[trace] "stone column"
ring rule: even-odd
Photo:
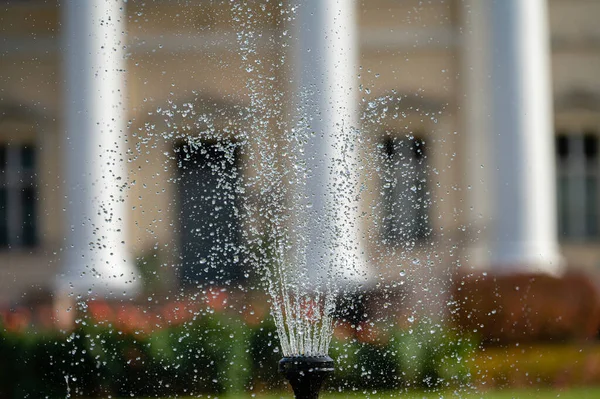
[[[562,265],[557,238],[557,228],[552,95],[550,73],[550,51],[547,0],[491,0],[491,37],[493,130],[494,188],[494,216],[490,263],[496,272],[538,271],[558,274]]]
[[[127,180],[126,159],[126,137],[124,77],[125,73],[124,48],[125,44],[125,1],[64,0],[61,7],[64,60],[63,77],[65,84],[64,120],[65,128],[62,155],[64,168],[66,232],[62,271],[57,277],[56,287],[59,298],[73,295],[119,298],[135,294],[140,285],[125,242],[127,210],[125,200]]]
[[[349,282],[363,281],[367,274],[365,258],[361,248],[358,193],[359,177],[357,165],[358,139],[358,72],[357,57],[358,53],[356,5],[354,0],[307,0],[300,3],[296,10],[297,42],[296,61],[297,101],[300,112],[298,129],[302,142],[298,151],[298,162],[305,165],[301,179],[304,185],[304,198],[305,218],[302,233],[306,268],[311,284],[321,285],[329,273],[333,273],[333,281]]]

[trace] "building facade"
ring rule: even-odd
[[[196,1],[128,2],[123,14],[126,35],[124,75],[126,94],[122,96],[125,134],[119,136],[126,176],[124,246],[142,279],[176,285],[194,284],[195,268],[203,268],[201,252],[213,257],[204,261],[226,264],[236,258],[235,245],[245,235],[232,232],[249,228],[237,200],[261,198],[259,186],[251,186],[217,210],[209,203],[196,200],[217,195],[223,183],[212,178],[211,165],[222,164],[233,186],[238,175],[249,177],[263,173],[247,155],[253,151],[224,151],[222,142],[257,144],[240,138],[253,129],[243,113],[257,102],[254,90],[259,86],[264,109],[271,109],[261,140],[277,143],[290,125],[294,92],[289,76],[293,76],[292,45],[294,11],[292,5],[251,2],[245,10],[228,2]],[[413,1],[373,0],[357,3],[359,63],[359,122],[364,139],[360,149],[363,162],[361,199],[363,238],[370,270],[392,281],[408,271],[418,283],[445,275],[439,270],[488,267],[494,262],[495,227],[503,216],[497,214],[496,158],[513,154],[495,154],[491,100],[496,88],[487,70],[494,61],[492,24],[495,16],[491,3],[462,0]],[[0,2],[0,162],[2,182],[0,194],[0,303],[11,303],[53,289],[52,280],[63,274],[69,246],[68,168],[77,169],[76,163],[67,164],[68,101],[65,97],[65,86],[71,77],[63,65],[66,50],[64,5],[51,1],[12,1]],[[599,191],[600,71],[600,29],[594,17],[600,13],[599,2],[582,0],[548,0],[549,15],[554,135],[552,160],[557,170],[547,174],[556,184],[556,215],[561,255],[566,266],[595,271],[600,264]],[[189,232],[214,230],[233,246],[219,259],[210,242]],[[185,137],[202,138],[208,153],[186,156],[190,143]],[[273,79],[267,84],[259,82],[261,73]],[[225,153],[235,153],[235,159],[223,160]],[[516,148],[519,154],[530,154],[527,148]]]

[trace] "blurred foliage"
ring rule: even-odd
[[[330,385],[340,389],[383,389],[414,388],[425,389],[457,387],[469,381],[469,368],[465,359],[473,357],[478,345],[474,336],[459,336],[449,329],[438,327],[434,330],[428,329],[423,325],[410,329],[387,329],[387,333],[371,334],[366,341],[364,335],[333,340],[330,355],[336,360],[336,372]]]
[[[545,386],[562,387],[598,385],[600,381],[600,346],[587,342],[560,344],[516,344],[500,347],[492,347],[484,349],[468,360],[468,366],[477,386],[491,388]]]
[[[171,283],[169,278],[170,276],[168,270],[165,266],[163,255],[156,247],[154,247],[145,251],[136,257],[136,269],[141,273],[144,293],[153,294],[168,292]]]
[[[177,395],[190,396],[205,393],[234,395],[246,391],[266,391],[286,389],[286,382],[277,374],[277,365],[281,355],[275,327],[269,320],[251,323],[236,315],[207,311],[195,315],[186,321],[153,330],[119,329],[111,323],[93,322],[88,315],[80,319],[76,329],[67,333],[56,332],[16,331],[0,327],[0,398],[47,397],[115,397]],[[445,332],[428,333],[397,330],[385,339],[365,339],[365,335],[350,334],[334,338],[330,352],[337,365],[335,376],[328,384],[332,389],[393,388],[407,386],[432,387],[448,382],[457,383],[466,378],[460,359],[474,346],[469,341]]]
[[[484,343],[496,345],[531,342],[573,342],[596,338],[600,329],[600,296],[594,282],[585,273],[569,273],[559,277],[536,274],[527,274],[489,275],[485,272],[468,274],[457,279],[453,287],[454,309],[450,309],[454,316],[454,323],[460,326],[465,331],[476,332]]]

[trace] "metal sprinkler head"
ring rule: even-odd
[[[317,399],[324,380],[334,371],[334,362],[332,358],[328,356],[309,357],[300,356],[296,357],[285,357],[280,360],[279,365],[279,372],[284,375],[289,382],[293,389],[296,399]]]

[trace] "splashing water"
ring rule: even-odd
[[[336,300],[342,285],[354,279],[360,261],[354,252],[357,246],[355,222],[352,217],[357,206],[355,196],[356,180],[351,171],[357,171],[354,153],[358,132],[351,128],[347,114],[352,113],[352,107],[337,98],[335,107],[343,109],[336,113],[320,108],[341,89],[331,81],[327,94],[315,87],[302,72],[300,78],[292,73],[290,79],[299,85],[297,98],[290,99],[290,104],[281,104],[281,91],[273,88],[279,77],[277,72],[285,68],[285,55],[262,60],[257,57],[259,45],[268,47],[276,53],[282,53],[278,46],[287,47],[290,40],[300,40],[293,34],[287,34],[279,41],[258,42],[260,37],[253,33],[253,19],[246,6],[234,5],[234,18],[243,28],[237,36],[242,63],[241,70],[246,73],[249,98],[249,157],[255,161],[256,175],[248,184],[260,188],[258,205],[250,211],[256,220],[262,220],[262,226],[255,226],[255,233],[263,247],[258,267],[262,270],[266,288],[271,298],[271,310],[276,324],[282,350],[284,356],[318,356],[327,354],[333,331],[333,316]],[[274,120],[284,112],[295,115],[296,119],[288,126],[272,126],[272,131],[282,131],[282,135],[276,139],[267,133]],[[297,17],[297,8],[291,7],[285,10],[292,25]],[[304,7],[300,12],[306,17],[310,12]],[[341,87],[346,87],[347,81],[341,80]]]
[[[285,278],[280,279],[271,277],[267,278],[269,282],[269,293],[272,299],[272,310],[275,320],[282,350],[284,356],[325,356],[328,352],[333,330],[333,321],[332,316],[335,309],[334,295],[330,295],[319,293],[309,293],[297,285],[289,285]]]

